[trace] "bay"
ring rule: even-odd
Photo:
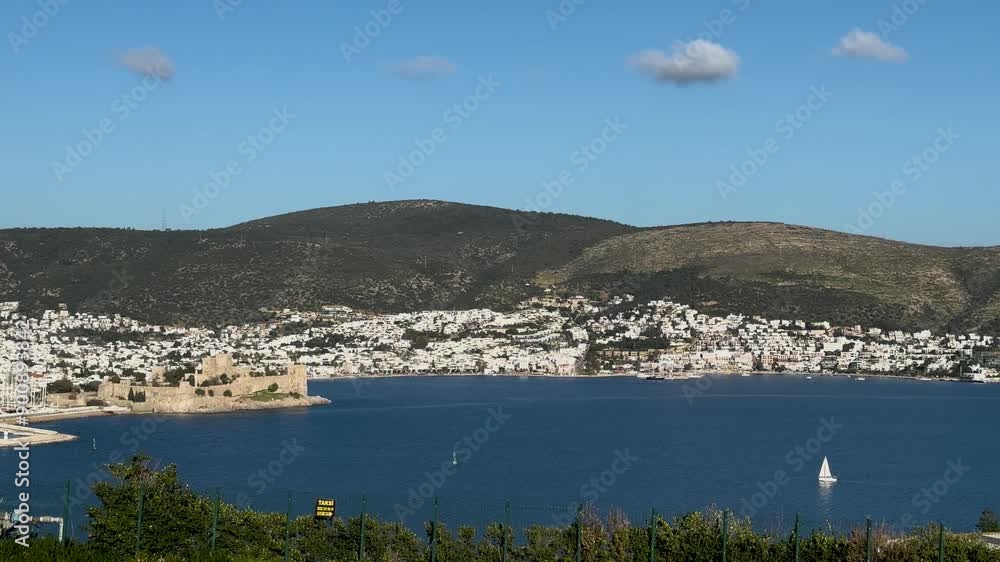
[[[32,514],[61,515],[64,484],[70,480],[72,532],[80,537],[85,521],[84,507],[93,500],[85,484],[100,477],[100,464],[141,451],[161,464],[176,463],[182,479],[199,492],[212,495],[219,486],[224,500],[284,512],[291,492],[293,513],[310,513],[317,498],[336,498],[338,515],[358,515],[365,495],[367,513],[401,521],[416,530],[433,517],[433,497],[438,496],[440,519],[451,527],[503,521],[508,500],[513,525],[566,523],[575,516],[576,502],[591,502],[603,510],[619,507],[634,521],[644,521],[652,508],[669,517],[715,505],[753,518],[759,528],[786,531],[797,512],[807,528],[845,528],[863,524],[865,517],[901,528],[938,520],[955,529],[971,530],[984,507],[1000,508],[1000,490],[993,475],[1000,462],[994,427],[1000,386],[871,378],[863,382],[839,376],[754,376],[712,376],[682,381],[648,381],[627,377],[587,378],[450,376],[310,381],[310,393],[333,399],[333,406],[217,415],[125,416],[57,421],[43,426],[81,437],[76,442],[32,448],[30,473]],[[0,463],[8,474],[0,482],[4,511],[15,499],[16,452],[2,449]],[[816,477],[824,454],[839,482],[820,487]]]

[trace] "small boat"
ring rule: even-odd
[[[95,438],[93,439],[92,440],[92,445],[91,449],[92,451],[96,451],[97,449],[96,442],[96,438]]]
[[[824,456],[819,474],[818,479],[821,484],[826,484],[833,483],[837,482],[837,477],[832,474],[830,468],[829,463],[827,457]]]
[[[866,380],[865,377],[856,377],[855,380],[860,381],[864,381]]]
[[[742,373],[741,376],[744,377],[749,377],[752,376],[748,373]]]
[[[814,378],[811,376],[807,376],[806,378],[807,380],[811,380]]]
[[[452,462],[453,465],[456,466],[459,464],[459,461],[458,461],[456,452],[453,451]]]

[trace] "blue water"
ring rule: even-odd
[[[679,381],[644,381],[628,378],[411,377],[370,380],[361,385],[348,380],[311,382],[309,392],[333,399],[332,407],[195,416],[126,416],[58,421],[44,426],[82,437],[79,441],[33,448],[30,459],[32,512],[59,514],[66,479],[75,494],[97,465],[137,449],[164,463],[177,463],[182,478],[199,491],[212,494],[219,485],[226,500],[284,512],[292,490],[294,512],[308,513],[317,497],[336,498],[338,515],[356,515],[366,494],[368,511],[416,527],[432,516],[431,500],[404,510],[411,492],[439,496],[441,519],[453,525],[503,520],[505,500],[509,500],[514,525],[570,519],[575,501],[592,501],[603,510],[617,506],[635,521],[648,516],[650,508],[670,516],[714,505],[753,515],[758,527],[787,529],[797,511],[807,526],[845,528],[868,517],[900,527],[937,520],[957,529],[971,529],[983,507],[1000,508],[996,422],[1000,386],[874,379],[861,382],[842,377],[752,376]],[[14,496],[15,455],[0,450],[0,494],[8,499],[0,508],[7,511]],[[825,454],[840,482],[828,487],[818,486],[816,473]],[[73,506],[74,533],[80,533],[85,519],[82,507]],[[487,421],[498,408],[503,424]],[[477,450],[460,443],[467,435]],[[949,463],[966,468],[949,472]],[[451,465],[453,450],[461,462]],[[454,474],[427,475],[445,469]],[[268,482],[255,473],[264,469]]]

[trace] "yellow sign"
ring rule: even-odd
[[[335,517],[336,505],[336,501],[333,499],[317,499],[315,509],[315,518],[329,519]]]

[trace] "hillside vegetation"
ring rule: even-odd
[[[797,318],[892,328],[973,329],[985,328],[996,333],[1000,314],[1000,247],[966,249],[925,246],[776,223],[711,223],[644,230],[603,240],[563,266],[540,273],[538,283],[571,286],[583,291],[612,287],[616,278],[628,280],[638,293],[674,295],[708,313],[740,312],[778,318]]]
[[[287,214],[208,231],[145,231],[88,228],[0,230],[0,300],[18,300],[30,313],[65,302],[74,310],[123,314],[147,321],[208,325],[259,320],[262,308],[314,309],[333,302],[372,311],[481,307],[506,308],[546,288],[597,295],[627,291],[643,296],[667,296],[711,313],[742,312],[780,318],[826,319],[845,324],[1000,332],[1000,248],[938,248],[773,223],[713,223],[646,229],[572,215],[535,213],[435,201],[417,200],[340,206]]]

